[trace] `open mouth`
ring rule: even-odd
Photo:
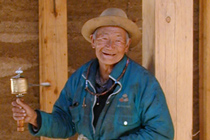
[[[112,54],[104,52],[102,53],[105,55],[110,56],[114,56],[116,54]]]

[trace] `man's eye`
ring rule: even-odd
[[[106,37],[102,38],[104,40],[108,40],[108,38],[104,38]]]
[[[115,43],[121,44],[125,43],[121,40],[116,40]]]

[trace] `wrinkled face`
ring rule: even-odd
[[[102,27],[98,29],[97,30],[94,37],[94,35],[91,35],[92,42],[92,46],[95,50],[96,56],[98,59],[100,64],[111,65],[113,65],[117,63],[122,59],[124,55],[128,50],[130,43],[131,42],[129,38],[127,38],[125,30],[119,27]]]

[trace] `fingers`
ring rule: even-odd
[[[23,120],[24,118],[26,124],[27,123],[35,124],[37,116],[36,112],[28,105],[24,103],[24,102],[19,99],[15,100],[17,101],[12,102],[13,109],[12,107],[13,116],[14,120]]]
[[[13,112],[13,116],[14,120],[21,120],[25,119],[26,115],[27,117],[26,113],[22,113],[22,111],[20,112]]]
[[[13,113],[17,113],[24,114],[27,112],[23,109],[21,109],[19,108],[13,107],[12,109]]]
[[[30,106],[29,106],[22,101],[22,100],[18,98],[17,97],[16,102],[18,105],[19,106],[20,106],[24,109],[25,109],[27,113],[30,109],[31,110]]]
[[[24,120],[26,118],[24,117],[18,116],[14,116],[18,114],[13,114],[13,119],[17,121],[18,120]]]
[[[25,116],[26,118],[26,112],[23,108],[18,106],[17,108],[17,106],[13,106],[12,111],[13,112],[13,116],[14,120],[23,120],[24,118]],[[15,103],[11,103],[14,105],[15,105]]]
[[[26,116],[26,111],[23,107],[22,105],[23,103],[19,100],[21,99],[17,99],[17,100],[12,102],[13,109],[12,107],[13,116],[14,120],[23,120]]]
[[[18,105],[16,101],[13,101],[12,104],[13,107],[16,107],[22,109],[22,105],[21,107],[19,104]]]

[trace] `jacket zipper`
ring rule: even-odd
[[[96,96],[94,96],[94,102],[92,108],[92,120],[91,127],[92,125],[94,136],[95,134],[95,127],[93,125],[94,117],[94,113],[93,109],[94,111],[94,107],[96,103]],[[86,80],[94,91],[96,94],[96,91],[92,84],[89,80]]]
[[[108,76],[118,84],[120,85],[120,89],[117,91],[108,96],[106,103],[107,104],[109,104],[109,100],[111,97],[112,96],[120,92],[122,88],[122,87],[121,83],[111,76],[110,75]],[[94,96],[94,102],[92,108],[92,121],[91,125],[93,130],[93,134],[95,135],[95,127],[93,125],[94,117],[94,113],[93,109],[94,111],[94,107],[96,103],[96,96]],[[96,94],[96,91],[94,87],[90,81],[86,79],[84,75],[81,76],[86,80],[86,84],[89,83],[89,84]]]
[[[112,80],[118,84],[119,84],[120,87],[119,90],[109,95],[107,99],[106,104],[109,104],[109,100],[111,97],[112,96],[120,92],[122,88],[122,87],[121,83],[111,76],[109,74],[109,76]]]
[[[92,108],[91,112],[92,110],[92,118],[91,122],[92,120],[91,124],[93,131],[94,136],[95,134],[95,127],[93,125],[94,118],[94,114],[93,110],[96,103],[96,96],[94,96],[94,100]],[[85,79],[86,85],[87,87],[89,82],[89,84],[96,94],[96,91],[94,87],[90,81],[86,79],[86,78],[82,73],[82,77]]]

